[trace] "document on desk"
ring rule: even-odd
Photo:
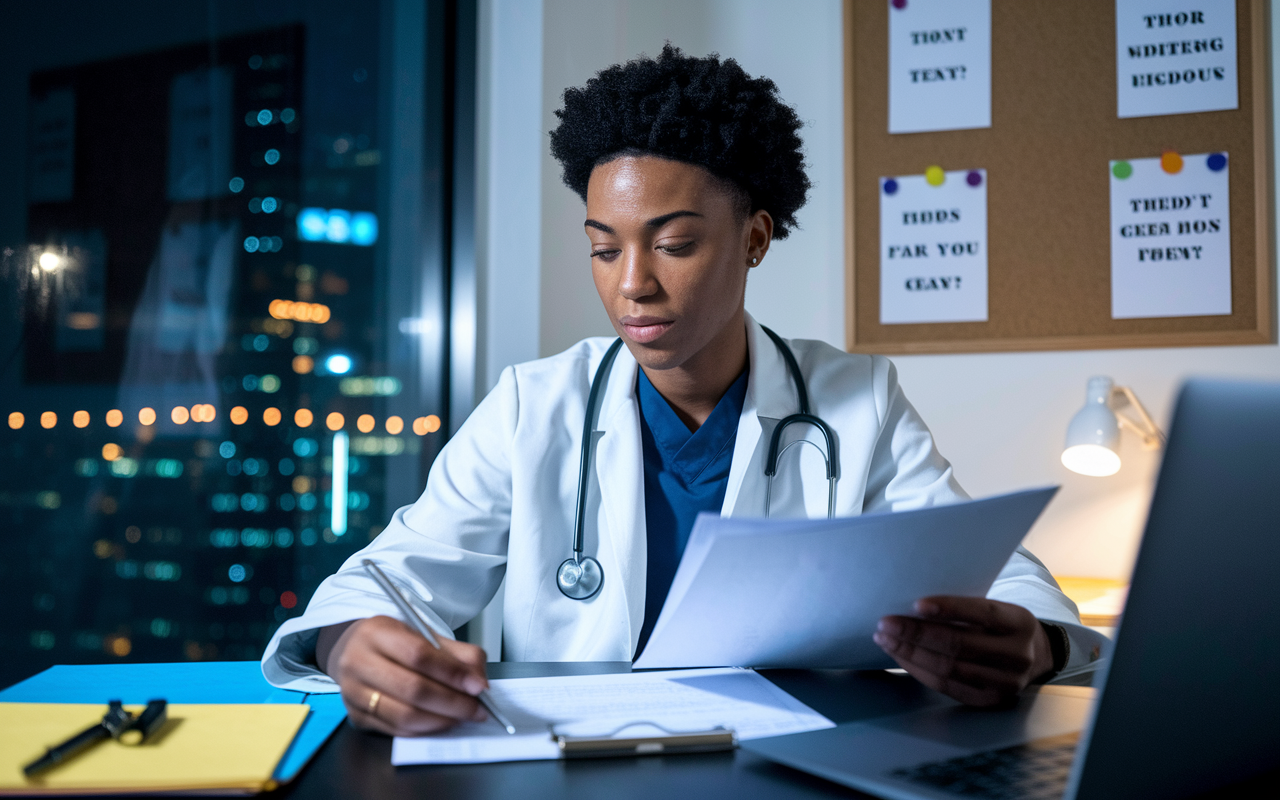
[[[886,614],[912,614],[914,600],[931,595],[983,596],[1058,488],[1050,487],[939,507],[828,520],[723,518],[706,512],[698,517],[659,618],[636,667],[662,669],[717,666],[876,669],[895,665],[871,639],[878,620]]]
[[[626,736],[655,734],[654,723],[670,732],[705,731],[719,726],[735,730],[740,740],[767,737],[834,727],[833,723],[751,670],[719,668],[661,672],[506,679],[491,680],[491,697],[517,728],[517,735],[508,735],[496,722],[464,723],[444,733],[423,737],[396,737],[392,748],[393,765],[481,763],[559,758],[559,750],[551,738],[551,726],[559,734],[578,736],[601,736],[638,723],[650,723],[621,732]]]

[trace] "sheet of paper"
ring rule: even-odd
[[[1217,315],[1232,313],[1228,153],[1216,153],[1181,156],[1168,152],[1163,157],[1115,161],[1110,163],[1112,317],[1117,319]]]
[[[394,739],[392,764],[485,763],[503,761],[556,759],[559,753],[549,734],[552,724],[558,733],[582,736],[605,735],[625,725],[641,722],[656,723],[672,731],[704,731],[720,726],[734,729],[742,740],[834,727],[832,723],[754,672],[737,669],[704,669],[661,672],[491,680],[491,693],[496,704],[515,725],[519,733],[510,736],[494,722],[464,724],[442,734],[424,737]],[[649,726],[625,729],[620,736],[651,735],[657,731]]]
[[[894,664],[870,638],[879,619],[886,614],[911,614],[914,600],[933,594],[983,596],[1057,488],[1045,488],[936,508],[826,520],[720,518],[712,513],[699,516],[651,638],[634,666],[641,668],[724,666],[883,668]]]
[[[931,166],[925,174],[880,179],[881,324],[986,321],[988,312],[987,259],[987,174],[981,169],[946,172]]]
[[[1167,0],[1116,0],[1117,115],[1123,118],[1238,109],[1238,81],[1235,0],[1204,0],[1190,5]]]
[[[990,0],[890,0],[889,16],[889,132],[893,134],[991,127],[991,19]]]

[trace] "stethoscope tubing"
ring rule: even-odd
[[[572,557],[561,564],[557,571],[557,586],[566,597],[579,600],[589,599],[599,593],[603,580],[603,571],[596,559],[584,555],[584,536],[586,505],[593,438],[600,395],[623,342],[619,337],[609,347],[596,370],[589,393],[584,423],[580,457],[580,468],[574,528]],[[795,423],[812,425],[821,431],[826,448],[825,457],[828,484],[828,519],[834,516],[838,462],[836,455],[837,440],[833,429],[823,420],[810,412],[808,392],[797,361],[787,344],[771,329],[760,326],[775,344],[785,361],[797,392],[799,411],[779,421],[771,436],[765,467],[766,482],[765,517],[769,515],[772,483],[781,453],[790,447],[780,449],[781,437],[786,428]]]

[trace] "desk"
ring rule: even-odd
[[[521,762],[479,765],[394,767],[390,765],[391,738],[363,733],[344,723],[294,782],[277,793],[281,797],[308,798],[449,798],[652,798],[687,797],[703,800],[731,796],[734,800],[851,797],[858,793],[742,752],[570,761]],[[804,703],[838,723],[951,702],[904,675],[826,671],[765,670],[762,674]],[[489,663],[489,677],[502,678],[629,671],[630,663],[502,663]]]

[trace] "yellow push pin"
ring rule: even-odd
[[[1161,168],[1167,173],[1173,175],[1178,174],[1183,168],[1184,163],[1182,157],[1177,153],[1170,150],[1163,153],[1161,157]]]
[[[925,178],[927,183],[932,186],[941,186],[945,180],[945,173],[941,167],[936,165],[931,165],[925,171]]]

